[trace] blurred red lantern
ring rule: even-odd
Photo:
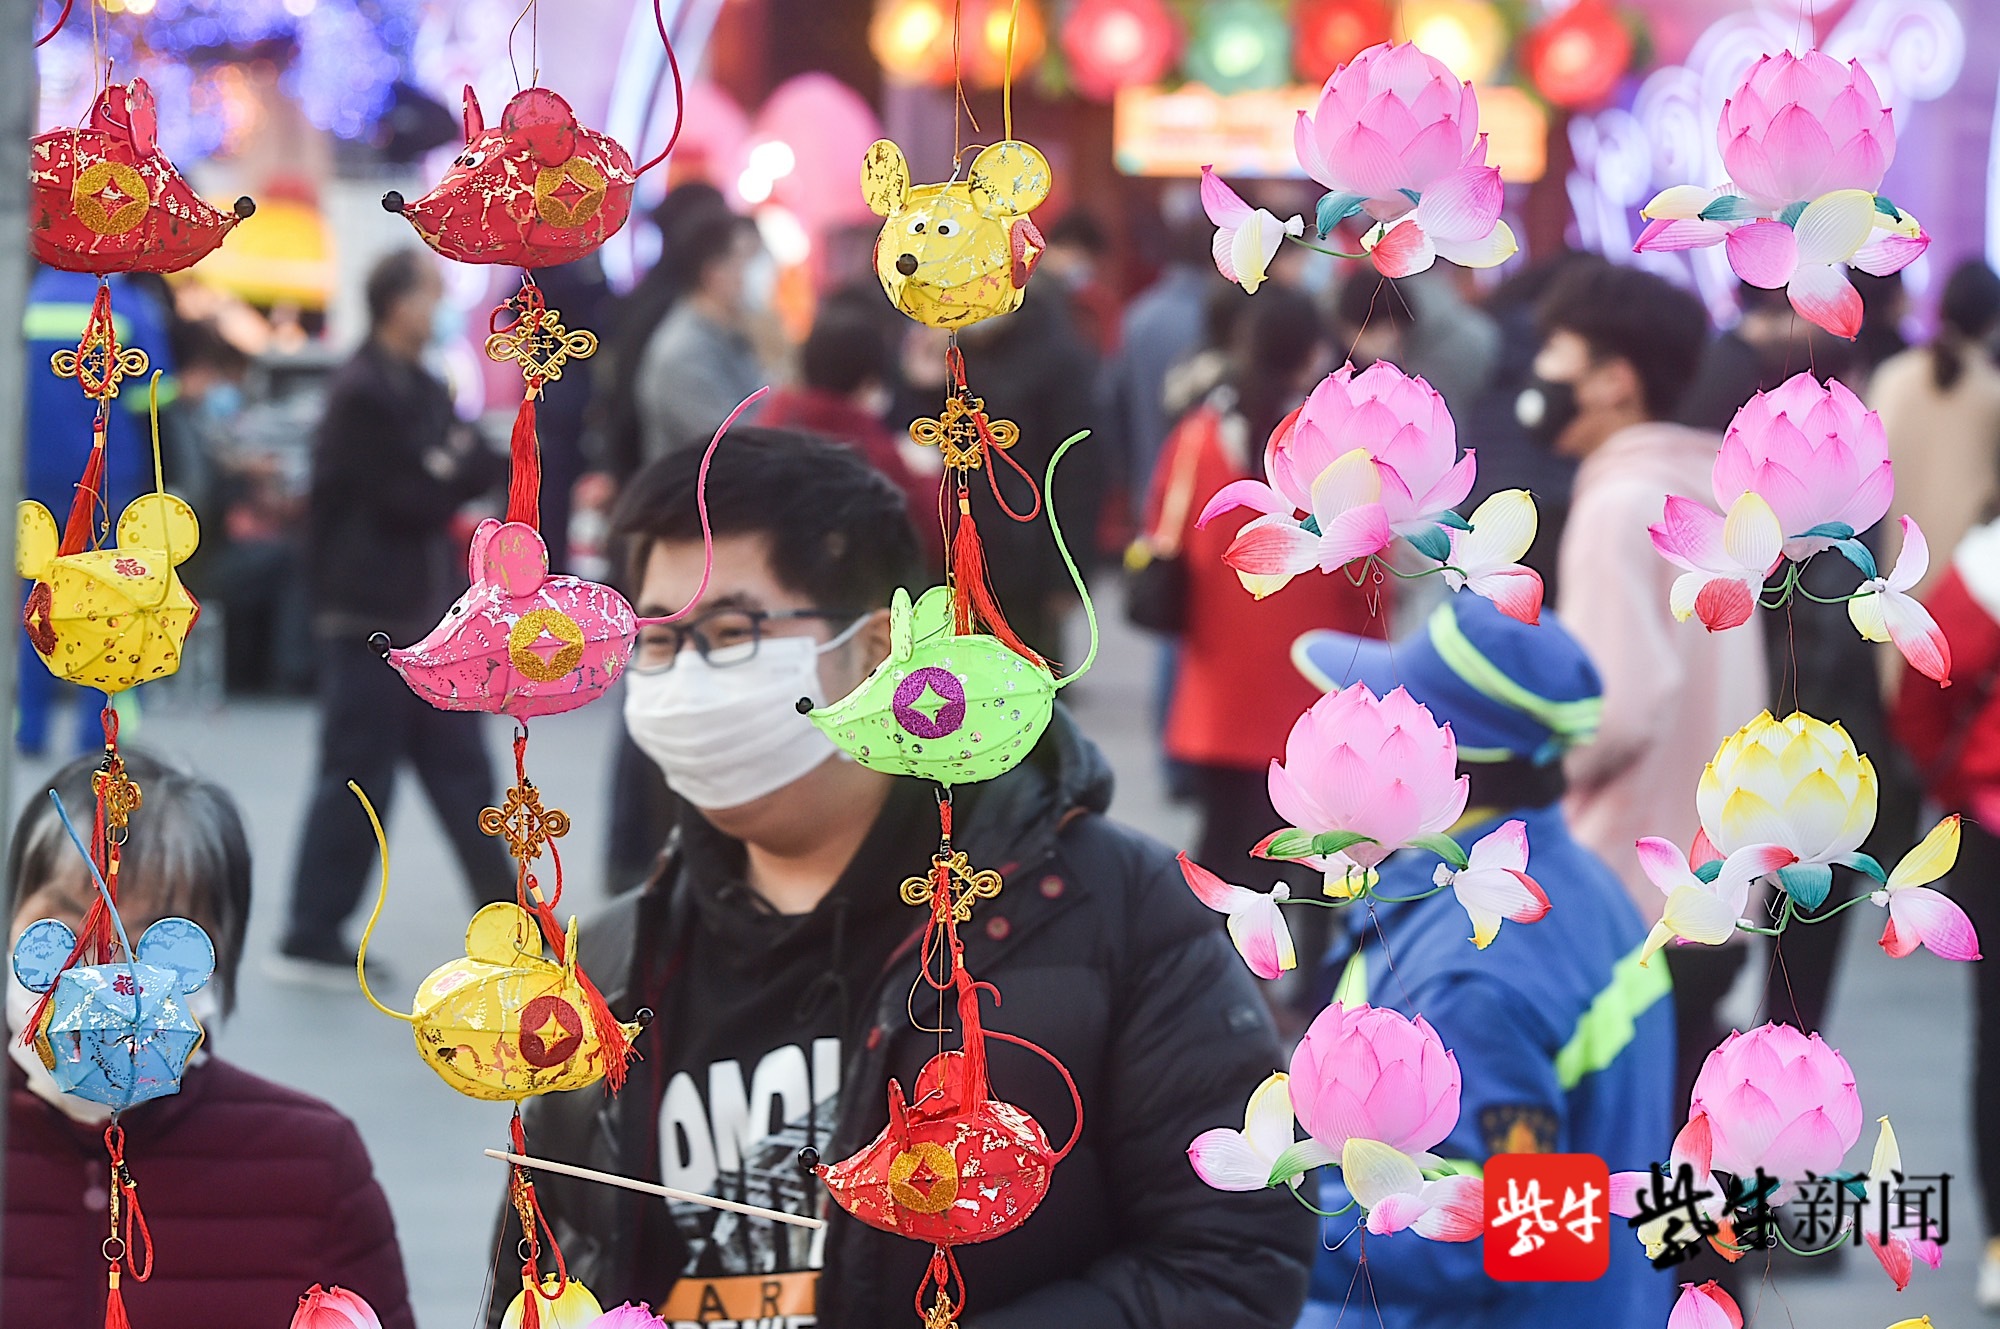
[[[1392,39],[1391,15],[1386,0],[1302,0],[1295,12],[1294,66],[1301,77],[1315,84],[1324,82],[1337,68],[1368,47]]]
[[[1523,41],[1522,63],[1533,85],[1552,104],[1567,109],[1585,108],[1608,98],[1631,62],[1633,51],[1632,33],[1603,0],[1577,0],[1577,4],[1530,32]]]
[[[1175,65],[1182,42],[1181,27],[1161,0],[1079,0],[1063,27],[1062,42],[1078,92],[1095,99],[1108,100],[1122,87],[1155,83]]]

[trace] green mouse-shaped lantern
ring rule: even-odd
[[[954,632],[953,588],[942,585],[929,588],[912,604],[908,590],[898,588],[891,603],[891,654],[848,695],[819,709],[803,698],[798,708],[839,748],[868,769],[954,786],[992,779],[1015,767],[1035,746],[1050,722],[1056,693],[1092,667],[1099,645],[1098,625],[1089,593],[1063,538],[1051,500],[1048,511],[1052,534],[1084,604],[1090,628],[1089,653],[1077,669],[1058,680],[1045,664],[1017,653],[991,634]],[[1050,459],[1044,489],[1051,493],[1056,464],[1085,433],[1067,440]]]

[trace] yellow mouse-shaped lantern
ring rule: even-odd
[[[1028,279],[1043,251],[1044,241],[1028,214],[1049,196],[1052,177],[1047,159],[1028,143],[1009,139],[985,147],[974,159],[964,179],[912,187],[905,155],[895,143],[882,139],[869,148],[862,170],[862,191],[870,209],[886,219],[875,248],[875,271],[892,303],[905,314],[928,326],[952,331],[1018,309]]]
[[[26,602],[22,621],[37,653],[56,677],[113,694],[176,672],[183,644],[200,610],[173,569],[194,554],[200,531],[194,511],[177,496],[158,491],[135,499],[118,519],[116,547],[62,553],[57,522],[46,507],[30,499],[18,508],[17,572],[35,582]]]
[[[364,991],[377,1008],[412,1025],[417,1051],[448,1085],[467,1096],[490,1101],[516,1101],[538,1094],[584,1088],[605,1075],[605,1051],[576,971],[576,921],[570,920],[564,962],[544,958],[542,933],[534,916],[514,903],[498,902],[479,909],[466,928],[466,954],[435,969],[419,987],[411,1014],[391,1010],[375,999],[362,975]],[[623,1025],[628,1039],[639,1033],[639,1025]]]

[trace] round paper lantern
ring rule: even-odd
[[[1570,110],[1591,106],[1608,97],[1630,64],[1633,52],[1632,33],[1602,0],[1580,0],[1568,10],[1533,30],[1523,42],[1523,65],[1534,86],[1550,103]]]
[[[1046,49],[1046,32],[1038,0],[1018,0],[1018,11],[1013,0],[967,0],[962,11],[961,43],[967,80],[981,87],[1000,87],[1006,75],[1010,25],[1014,28],[1012,75],[1017,82],[1040,61]]]
[[[1299,76],[1316,85],[1324,82],[1333,72],[1369,46],[1388,41],[1392,34],[1391,17],[1386,0],[1302,0],[1294,14],[1294,64]]]
[[[1510,42],[1507,26],[1497,7],[1488,0],[1403,0],[1398,17],[1398,38],[1416,43],[1423,51],[1445,64],[1457,78],[1478,83],[1486,82],[1504,59]]]
[[[1279,12],[1261,0],[1224,0],[1202,6],[1185,60],[1187,75],[1217,92],[1228,93],[1281,86],[1289,76],[1291,31]]]
[[[951,82],[953,70],[953,12],[950,0],[881,0],[871,21],[869,37],[872,54],[892,81],[922,84],[942,84]]]
[[[1081,0],[1071,12],[1062,32],[1062,43],[1077,90],[1087,97],[1108,101],[1120,88],[1154,83],[1164,76],[1176,60],[1183,39],[1179,23],[1160,0]]]

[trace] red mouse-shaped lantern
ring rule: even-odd
[[[932,914],[925,936],[925,980],[940,991],[954,991],[961,1028],[962,1049],[939,1052],[917,1073],[909,1099],[895,1080],[887,1086],[889,1123],[869,1145],[839,1164],[819,1165],[816,1150],[801,1151],[801,1165],[821,1178],[839,1206],[867,1225],[933,1244],[933,1256],[914,1300],[925,1329],[955,1329],[966,1298],[952,1248],[997,1238],[1025,1223],[1046,1194],[1054,1167],[1074,1148],[1082,1130],[1082,1103],[1071,1075],[1056,1058],[1029,1040],[982,1028],[978,991],[998,992],[990,985],[975,982],[964,964],[956,923],[969,916],[973,899],[999,889],[972,888],[963,855],[951,853],[947,810],[945,839],[929,880],[914,878],[902,887],[905,900],[929,902]],[[986,1050],[988,1037],[1017,1045],[1046,1058],[1062,1075],[1075,1103],[1075,1126],[1062,1148],[1052,1147],[1040,1124],[1021,1107],[991,1097]],[[933,971],[936,959],[948,960],[950,974],[941,981]]]
[[[153,95],[143,77],[126,84],[113,84],[98,95],[85,124],[39,134],[30,143],[30,235],[35,258],[54,268],[102,275],[114,272],[170,272],[184,269],[214,251],[238,222],[255,212],[252,199],[240,197],[231,212],[222,212],[203,201],[157,145],[157,113]]]
[[[546,384],[560,378],[566,361],[595,354],[597,339],[589,330],[566,328],[558,311],[546,306],[532,270],[569,263],[591,254],[627,222],[636,178],[668,157],[680,134],[684,101],[681,78],[659,0],[654,0],[655,18],[675,87],[675,125],[664,149],[636,168],[628,151],[610,137],[581,125],[569,104],[555,92],[535,85],[514,94],[495,129],[488,129],[473,87],[462,93],[466,147],[435,187],[414,202],[393,191],[383,196],[383,208],[406,217],[425,244],[444,257],[467,263],[514,266],[523,269],[522,289],[492,313],[485,353],[496,361],[515,360],[522,372],[525,392],[512,429],[509,519],[539,528],[540,462],[534,408]]]
[[[434,189],[410,203],[393,191],[384,197],[384,207],[407,218],[425,243],[441,255],[461,262],[539,268],[567,263],[592,253],[627,221],[637,172],[630,154],[612,138],[581,125],[567,102],[552,90],[531,86],[511,98],[497,127],[487,128],[474,89],[467,85],[462,98],[466,146]]]

